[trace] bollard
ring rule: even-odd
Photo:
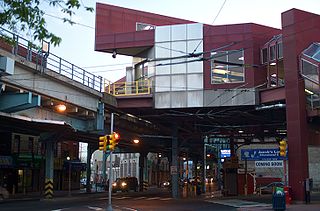
[[[272,196],[272,201],[273,209],[277,211],[282,211],[286,210],[286,202],[285,193],[283,192],[284,191],[279,189],[275,191]]]

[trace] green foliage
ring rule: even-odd
[[[43,1],[37,0],[0,0],[0,24],[3,26],[7,26],[10,30],[19,31],[31,31],[34,40],[38,40],[40,41],[44,40],[48,41],[55,46],[59,45],[61,42],[61,38],[54,34],[48,31],[46,27],[46,21],[44,17],[45,13],[41,6],[46,4],[52,7],[56,7],[60,9],[67,17],[62,18],[62,21],[71,24],[71,25],[75,23],[71,19],[72,15],[74,15],[76,10],[82,7],[87,11],[92,12],[93,8],[84,6],[80,4],[79,0],[47,0]]]

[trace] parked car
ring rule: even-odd
[[[282,182],[273,182],[265,186],[260,187],[259,189],[258,187],[258,193],[260,190],[261,194],[269,194],[273,193],[274,189],[277,187],[282,187],[282,188],[284,187],[284,183]]]
[[[116,179],[116,180],[112,185],[112,190],[113,192],[122,191],[122,192],[127,191],[133,190],[133,191],[137,192],[139,189],[138,181],[136,177],[127,177],[123,178],[120,178]]]
[[[5,200],[3,199],[8,199],[9,197],[9,193],[6,188],[0,186],[0,201]]]

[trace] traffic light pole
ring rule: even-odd
[[[110,151],[110,155],[109,172],[109,182],[108,199],[108,204],[106,209],[107,211],[111,211],[113,210],[112,207],[111,192],[112,194],[112,151]],[[111,113],[110,126],[110,131],[112,135],[114,129],[114,127],[113,129],[114,123],[114,113]]]

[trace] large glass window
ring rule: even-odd
[[[282,42],[278,43],[277,44],[277,53],[278,59],[284,58],[283,57],[283,46]]]
[[[319,83],[319,78],[318,67],[315,65],[303,59],[302,60],[302,64],[301,62],[302,68],[302,74],[313,81],[317,83]]]
[[[212,52],[211,55],[211,84],[231,83],[244,82],[244,51],[242,50],[235,50],[231,51],[226,51]]]
[[[262,64],[264,64],[268,62],[268,49],[267,48],[263,48],[261,51],[261,60]]]

